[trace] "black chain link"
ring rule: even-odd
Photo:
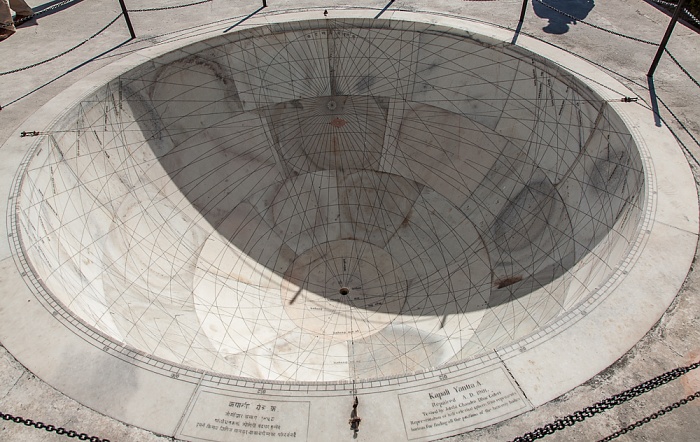
[[[699,397],[700,397],[700,391],[697,392],[667,406],[636,422],[626,427],[621,429],[602,439],[598,442],[607,442],[631,431],[653,420],[658,418],[671,411]]]
[[[656,388],[678,378],[692,370],[697,369],[700,365],[700,361],[691,365],[674,369],[623,392],[603,400],[581,410],[532,431],[514,439],[513,442],[531,442],[535,440],[543,438],[547,435],[573,425],[597,414],[602,413]],[[688,397],[677,402],[683,406],[688,401]],[[672,409],[677,407],[670,406]]]
[[[118,20],[123,14],[121,13],[101,29],[95,33],[78,44],[65,51],[50,58],[30,65],[4,72],[0,72],[0,76],[8,75],[26,70],[49,62],[54,60],[65,55],[74,50],[80,47],[89,41],[96,37],[103,32]]]
[[[67,430],[62,427],[56,427],[52,425],[47,425],[42,422],[36,422],[30,419],[27,419],[17,416],[0,412],[0,416],[3,420],[10,421],[27,426],[34,427],[38,429],[42,429],[48,432],[54,432],[59,435],[64,435],[71,438],[77,438],[80,440],[88,440],[91,442],[110,442],[110,440],[97,437],[98,436],[91,436],[85,433],[79,433],[73,430]]]
[[[683,11],[687,17],[697,25],[700,26],[700,20],[693,15],[687,8],[684,8]],[[664,6],[675,8],[679,5],[678,4],[662,0],[652,0],[653,2],[661,5]]]
[[[696,86],[700,87],[700,83],[684,68],[681,64],[671,53],[667,48],[664,48],[665,53],[669,55],[669,56],[672,60],[677,66],[679,68],[680,68],[685,75],[690,78],[690,80],[694,82]]]
[[[64,1],[36,12],[34,12],[30,15],[24,17],[17,21],[15,21],[15,25],[23,23],[48,12],[59,8],[69,3],[83,1],[81,0],[64,0]]]
[[[541,0],[534,0],[552,10],[577,22],[579,22],[599,30],[621,37],[635,41],[650,45],[657,45],[658,43],[653,42],[639,38],[631,36],[607,29],[602,27],[580,19],[553,6],[548,4]]]
[[[140,9],[128,9],[128,12],[148,12],[175,9],[193,6],[214,1],[212,0],[202,0],[195,2],[186,4],[171,6],[163,7],[159,7]]]

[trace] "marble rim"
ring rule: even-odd
[[[648,232],[654,221],[653,217],[644,216],[637,228],[637,234],[624,258],[618,263],[616,270],[608,280],[588,297],[578,303],[579,305],[558,319],[516,341],[491,351],[503,357],[512,352],[519,351],[542,340],[546,340],[549,334],[559,332],[563,328],[570,328],[591,309],[601,303],[612,288],[618,285],[641,255],[648,237],[642,233]],[[51,292],[37,276],[32,263],[27,260],[22,259],[17,262],[25,274],[25,280],[35,286],[43,297],[45,306],[58,314],[52,313],[55,317],[60,317],[71,323],[88,336],[96,333],[111,343],[103,346],[103,351],[108,347],[114,349],[120,347],[127,349],[129,353],[135,353],[141,356],[170,366],[174,369],[183,369],[195,372],[204,372],[223,379],[246,379],[271,383],[308,383],[303,381],[280,381],[223,374],[189,366],[161,358],[115,340],[110,336],[86,323],[61,302],[53,296]],[[649,160],[648,152],[644,152],[645,144],[637,143],[636,147],[640,151],[645,174],[645,182],[644,211],[652,210],[656,202],[655,181],[650,174],[652,164]],[[22,167],[19,168],[16,176],[17,188],[21,189],[23,180],[31,159],[40,147],[41,140],[37,140],[27,154]],[[479,355],[475,357],[446,364],[436,368],[446,368],[463,365],[474,360],[491,359],[487,356]],[[24,255],[24,247],[21,234],[16,228],[12,231],[19,239],[19,249],[16,242],[12,243],[15,255]],[[186,48],[191,45],[197,45],[196,41],[167,51],[149,56],[149,60],[169,54],[178,49]],[[101,88],[115,77],[96,79],[98,83],[90,82],[97,89]],[[377,379],[405,378],[408,374],[362,379],[370,382]],[[344,380],[309,382],[313,384],[332,384],[348,382]],[[75,105],[92,94],[92,91],[74,100]],[[50,127],[56,124],[68,110],[57,115]],[[13,227],[17,225],[18,208],[13,214]],[[128,64],[124,73],[141,65]],[[444,28],[445,33],[459,31],[458,29]],[[591,87],[590,83],[577,78],[586,87]],[[427,370],[419,370],[415,373],[422,373]],[[295,25],[290,29],[299,29]],[[615,109],[616,115],[621,116]],[[73,323],[77,320],[79,325]],[[200,41],[208,41],[208,38]]]

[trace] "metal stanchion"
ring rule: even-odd
[[[524,20],[525,13],[527,8],[528,0],[523,0],[523,4],[520,16],[519,21],[521,24]]]
[[[136,36],[132,25],[129,17],[127,9],[125,5],[124,0],[119,0],[120,5],[129,31],[132,39],[136,38]]]
[[[681,12],[682,12],[686,0],[679,0],[678,4],[669,24],[665,34],[660,44],[655,57],[649,70],[647,74],[648,77],[652,77],[663,53],[677,21]]]

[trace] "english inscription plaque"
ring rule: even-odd
[[[398,395],[407,438],[411,440],[446,434],[453,434],[489,424],[494,421],[499,421],[527,410],[529,406],[524,398],[505,371],[499,368],[451,383],[441,383],[439,387],[430,388]]]

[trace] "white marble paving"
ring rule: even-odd
[[[14,274],[9,259],[2,262],[7,300],[1,309],[0,336],[9,348],[32,348],[12,353],[39,376],[84,403],[117,419],[189,440],[224,440],[197,425],[222,417],[232,401],[252,401],[283,409],[279,420],[287,431],[318,430],[301,438],[324,441],[345,430],[347,397],[360,394],[365,419],[362,436],[436,438],[485,424],[473,420],[459,425],[438,419],[447,429],[420,427],[410,421],[435,407],[428,394],[477,382],[509,398],[499,412],[487,412],[488,422],[501,420],[559,396],[613,362],[657,321],[683,280],[697,237],[697,201],[685,162],[665,129],[645,126],[647,110],[619,102],[621,86],[588,66],[522,36],[514,47],[506,31],[438,19],[463,29],[447,28],[418,21],[328,20],[272,24],[182,46],[180,42],[133,55],[41,110],[30,124],[46,129],[16,176],[23,180],[8,220],[16,233],[15,258],[30,261]],[[559,64],[595,77],[600,84],[588,86]],[[523,48],[558,58],[556,64]],[[9,153],[22,150],[9,142]]]

